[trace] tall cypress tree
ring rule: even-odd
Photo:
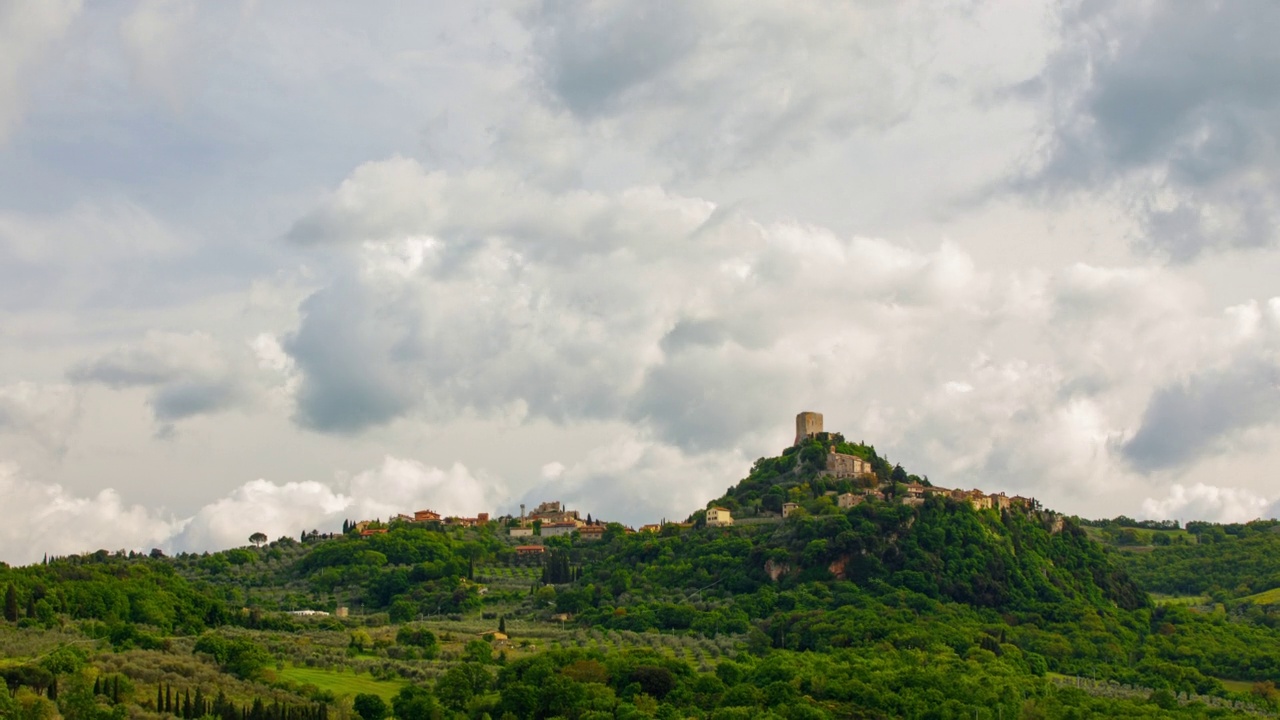
[[[16,622],[18,619],[18,613],[19,609],[16,589],[11,582],[7,588],[5,595],[4,606],[4,619],[10,622]]]

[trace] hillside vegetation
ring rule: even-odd
[[[294,720],[428,718],[1210,717],[1275,712],[1280,671],[1279,635],[1267,606],[1233,601],[1268,584],[1273,560],[1257,558],[1277,536],[1264,528],[1197,531],[1193,540],[1132,551],[1118,542],[1123,527],[1067,519],[1032,504],[996,511],[935,495],[914,506],[897,502],[904,482],[929,483],[882,459],[873,448],[832,435],[756,462],[748,476],[715,501],[747,521],[730,527],[707,527],[704,511],[655,532],[630,533],[608,524],[602,539],[544,538],[545,558],[521,558],[499,522],[471,528],[393,524],[385,534],[282,538],[262,546],[171,558],[101,552],[0,571],[6,621],[0,624],[0,718],[218,717],[224,720]],[[875,477],[834,481],[820,472],[828,442],[871,463]],[[1151,593],[1228,592],[1222,608],[1154,604]],[[831,495],[870,485],[883,493],[846,510]],[[298,610],[334,611],[351,607],[351,616],[286,614]],[[785,501],[799,506],[785,521],[777,514]],[[1163,579],[1155,569],[1161,557],[1175,569]],[[1216,558],[1224,565],[1180,580]],[[1150,534],[1186,530],[1134,528]]]

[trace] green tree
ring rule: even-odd
[[[445,706],[456,711],[464,711],[473,697],[486,691],[492,678],[483,665],[477,663],[465,662],[452,667],[437,679],[435,688],[436,694]]]
[[[249,536],[249,542],[258,547],[267,542],[268,538],[263,532],[256,532]]]
[[[443,716],[443,710],[433,694],[424,688],[413,685],[405,685],[392,700],[393,711],[397,720],[440,720]]]
[[[18,603],[16,590],[13,584],[9,584],[5,593],[4,610],[5,621],[16,622],[18,618],[19,607]]]
[[[355,695],[353,702],[353,710],[364,720],[383,720],[391,711],[387,704],[379,695],[365,693]]]

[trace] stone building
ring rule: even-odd
[[[798,445],[807,439],[815,436],[823,432],[823,416],[819,413],[806,411],[799,413],[796,417],[796,436],[794,444]]]
[[[796,510],[800,508],[799,504],[792,502],[788,502],[782,504],[782,516],[785,518],[790,517]]]
[[[873,473],[870,463],[860,457],[853,455],[838,453],[831,449],[827,454],[825,462],[825,471],[836,478],[857,477]]]
[[[866,496],[861,494],[847,493],[842,493],[837,498],[837,503],[839,508],[844,509],[850,508],[862,503],[866,500]]]

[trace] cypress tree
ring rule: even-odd
[[[157,687],[157,693],[155,707],[157,712],[160,713],[164,712],[164,696],[163,687],[158,684]]]
[[[95,678],[93,689],[94,696],[101,694],[100,678],[96,677]]]
[[[501,633],[505,634],[506,632],[505,619],[505,615],[501,615],[499,622],[498,631]]]
[[[4,617],[6,621],[15,622],[18,620],[18,603],[16,589],[11,582],[7,588],[5,595],[4,608]]]
[[[119,675],[115,675],[112,681],[112,689],[111,693],[112,703],[118,705],[120,701],[120,679]]]

